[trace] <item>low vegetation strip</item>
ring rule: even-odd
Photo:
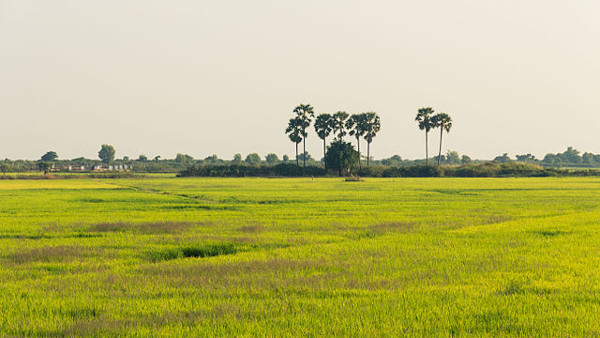
[[[110,172],[108,173],[65,173],[47,174],[39,173],[17,174],[0,175],[0,180],[53,180],[76,179],[109,179],[124,178],[122,179],[141,178],[148,176],[144,174],[139,174],[128,172]]]
[[[452,166],[415,165],[405,166],[372,166],[347,172],[346,175],[366,177],[538,177],[561,176],[600,176],[600,170],[594,169],[565,169],[551,168],[529,163],[498,163],[491,162],[487,163]],[[328,171],[320,167],[313,167],[309,166],[305,168],[291,164],[281,164],[273,166],[220,165],[208,166],[192,166],[181,172],[178,177],[304,177],[314,177],[337,176],[339,172]]]

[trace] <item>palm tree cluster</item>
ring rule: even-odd
[[[293,110],[295,116],[289,120],[288,125],[285,132],[296,146],[296,164],[299,164],[298,147],[299,142],[303,142],[304,146],[303,166],[306,167],[306,139],[308,135],[306,129],[310,126],[314,119],[314,125],[315,131],[318,137],[323,140],[323,151],[325,157],[328,137],[333,134],[335,140],[342,140],[344,136],[348,135],[356,137],[358,150],[360,156],[360,139],[363,138],[367,143],[367,165],[369,165],[370,157],[370,145],[380,130],[381,125],[379,116],[374,112],[369,112],[351,115],[343,111],[339,111],[333,114],[323,113],[315,116],[314,108],[310,105],[301,104]],[[359,156],[359,165],[361,165],[360,160]]]
[[[426,165],[428,162],[428,135],[429,131],[436,128],[440,128],[440,141],[438,159],[437,164],[439,167],[441,158],[442,142],[443,132],[445,131],[448,133],[452,127],[452,119],[448,114],[444,113],[440,113],[434,114],[434,109],[430,107],[419,108],[415,120],[417,121],[420,129],[425,131],[426,157]]]

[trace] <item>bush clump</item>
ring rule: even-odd
[[[591,169],[585,170],[570,170],[544,167],[533,163],[515,162],[504,163],[486,162],[487,163],[468,164],[457,166],[416,165],[404,166],[385,166],[381,165],[365,167],[354,172],[337,168],[335,174],[332,167],[330,174],[353,175],[361,177],[537,177],[560,176],[600,176],[600,171]],[[325,176],[329,173],[322,167],[311,166],[304,168],[295,164],[287,163],[283,163],[273,166],[226,165],[212,166],[192,166],[180,173],[180,177],[200,176],[205,177],[313,177]]]
[[[191,177],[195,176],[204,177],[295,177],[322,176],[326,175],[326,171],[322,168],[313,166],[309,166],[304,168],[295,164],[285,163],[281,163],[273,166],[267,165],[254,166],[241,164],[231,165],[191,166],[179,174],[180,177]]]

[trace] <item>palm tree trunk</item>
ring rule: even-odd
[[[325,160],[326,154],[326,138],[323,138],[323,145],[324,155],[323,160],[325,169],[327,168],[326,159]]]
[[[360,144],[360,140],[358,136],[357,139],[357,144],[359,159],[358,157],[359,165],[359,169],[362,170],[361,161]]]
[[[441,128],[440,137],[440,145],[439,149],[438,162],[437,164],[439,167],[441,158],[442,143],[443,131],[443,127],[439,127]]]
[[[370,162],[370,142],[368,142],[367,155],[367,166],[369,166]]]
[[[304,136],[303,139],[303,166],[305,169],[306,165],[306,145],[305,140],[306,136]]]
[[[299,164],[298,149],[298,143],[296,143],[296,163],[298,167]]]
[[[426,166],[428,163],[428,131],[426,131]]]

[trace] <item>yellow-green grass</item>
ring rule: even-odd
[[[485,336],[591,336],[600,334],[600,178],[506,178],[502,179],[452,178],[410,179],[367,179],[363,182],[347,182],[334,178],[271,179],[163,178],[134,179],[20,180],[0,182],[0,336],[46,335],[205,336],[328,336],[441,336],[462,335]]]

